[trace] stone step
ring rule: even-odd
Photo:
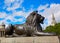
[[[58,36],[41,36],[37,37],[12,37],[14,38],[10,37],[12,38],[7,38],[1,37],[0,39],[0,43],[59,43],[59,41]]]

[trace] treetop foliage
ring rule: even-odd
[[[47,26],[45,30],[44,31],[44,32],[48,32],[57,33],[55,34],[60,35],[60,23],[58,23],[53,26],[49,25],[51,26]]]

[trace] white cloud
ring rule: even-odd
[[[6,20],[8,19],[13,20],[12,16],[8,16],[5,12],[0,12],[0,18],[6,18],[4,20],[0,20],[0,25],[2,22],[7,23]]]
[[[23,21],[24,23],[23,18],[17,19],[14,18],[15,16],[23,16],[23,17],[27,18],[28,15],[30,14],[33,10],[31,9],[31,10],[29,10],[29,11],[25,12],[24,7],[22,11],[13,11],[13,13],[11,15],[7,15],[8,14],[3,12],[3,13],[1,13],[1,15],[0,15],[1,17],[6,18],[4,20],[0,21],[1,23],[4,22],[5,24],[9,24],[9,22],[7,22],[7,20],[11,20],[12,22],[19,22],[19,21],[22,22]],[[2,15],[3,14],[3,15]]]
[[[45,24],[43,25],[45,29],[47,27],[45,26],[51,25],[52,19],[52,14],[53,12],[57,23],[60,22],[60,4],[51,4],[49,8],[46,7],[49,5],[45,6],[41,6],[44,8],[44,12],[40,12],[41,14],[41,15],[45,16],[46,19],[48,19],[48,24]],[[41,8],[40,7],[40,9],[41,9]]]
[[[8,24],[8,22],[6,20],[8,20],[8,19],[11,20],[12,22],[16,22],[20,20],[17,20],[13,17],[16,16],[16,14],[18,15],[23,15],[25,13],[23,12],[25,10],[24,7],[22,7],[22,4],[24,0],[4,0],[5,2],[4,10],[5,8],[8,8],[5,10],[12,11],[13,13],[11,15],[7,15],[7,13],[4,12],[0,12],[0,18],[6,18],[3,20],[0,21],[1,24],[3,22],[6,24],[7,23]],[[23,10],[18,12],[15,9],[17,9],[17,8],[23,8]],[[21,18],[20,21],[22,21]],[[13,5],[11,6],[11,4]],[[15,14],[15,13],[17,13]],[[13,3],[13,4],[12,3]]]
[[[17,9],[18,8],[22,8],[22,6],[23,0],[8,0],[10,1],[6,0],[5,1],[5,8],[6,6],[8,11]],[[11,7],[12,2],[13,4]]]
[[[12,7],[8,7],[7,9],[8,11],[12,10],[16,10],[15,9],[20,7],[21,6],[17,3]]]
[[[3,0],[5,1],[5,5],[8,6],[12,5],[10,4],[12,3],[16,0]]]
[[[13,17],[18,16],[22,16],[26,18],[27,18],[28,15],[34,10],[32,6],[32,9],[31,7],[29,11],[25,12],[25,8],[21,6],[23,5],[22,4],[24,0],[8,0],[10,1],[6,0],[5,1],[5,7],[8,6],[7,9],[8,11],[12,10],[13,14],[12,12],[12,15],[8,15],[10,16],[6,15],[6,13],[0,13],[0,17],[3,18],[4,18],[6,19],[2,21],[6,22],[7,19],[11,19],[10,20],[15,22],[20,21],[22,21],[22,18],[17,20]],[[39,13],[42,15],[47,19],[48,19],[48,24],[43,23],[45,24],[43,25],[44,29],[46,26],[50,25],[52,20],[51,21],[51,16],[53,12],[57,22],[60,22],[60,18],[59,20],[60,16],[60,4],[51,4],[49,8],[46,7],[50,4],[45,4],[47,5],[41,5],[36,9],[39,11],[43,9],[44,9],[44,11]],[[20,7],[24,10],[19,11],[14,10],[18,8],[19,8]],[[11,3],[15,3],[11,6],[13,7],[10,7]],[[1,20],[0,22],[2,22]],[[20,2],[19,3],[19,1],[20,1]]]
[[[26,18],[27,18],[27,16],[34,10],[30,10],[26,12],[24,11],[17,11],[19,12],[15,11],[13,14],[13,16],[22,16]]]
[[[24,7],[22,7],[22,4],[24,0],[5,0],[5,5],[4,8],[8,8],[5,10],[12,11],[13,13],[11,15],[7,15],[7,13],[5,13],[4,12],[2,14],[0,14],[0,16],[5,18],[3,21],[5,22],[5,24],[8,24],[7,20],[9,19],[9,20],[11,20],[12,22],[23,21],[23,19],[21,18],[17,20],[14,17],[16,16],[22,16],[24,17],[27,18],[27,16],[30,14],[30,12],[32,12],[33,11],[32,8],[29,11],[25,12],[25,8]],[[17,11],[15,9],[17,9],[17,8],[22,8],[22,10],[21,11]],[[13,5],[11,6],[11,4]],[[2,14],[4,14],[2,15]],[[13,4],[12,3],[13,3]],[[2,22],[2,21],[1,21]]]
[[[37,10],[40,11],[38,10],[46,9],[48,5],[48,4],[44,5],[40,5]]]
[[[0,12],[0,18],[5,18],[7,16],[6,13],[2,12]]]

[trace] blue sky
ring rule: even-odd
[[[0,0],[0,20],[1,24],[3,22],[6,24],[12,23],[13,24],[21,24],[25,23],[27,17],[32,11],[36,10],[40,11],[38,12],[45,17],[47,18],[44,20],[44,24],[43,27],[47,27],[45,26],[52,24],[50,23],[51,21],[51,16],[52,12],[53,12],[56,18],[57,22],[60,22],[60,19],[58,19],[59,17],[60,12],[59,14],[60,10],[60,7],[59,9],[60,5],[60,0]],[[57,16],[56,17],[56,15],[57,15]],[[49,21],[49,19],[50,19],[50,20]]]

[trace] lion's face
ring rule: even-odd
[[[42,16],[41,21],[42,25],[44,22],[43,22],[45,18],[43,17]]]
[[[40,23],[43,24],[45,22],[43,22],[45,18],[46,17],[41,16],[40,19]]]
[[[37,17],[38,24],[39,23],[43,24],[43,22],[45,18],[45,17],[42,16],[38,14]]]

